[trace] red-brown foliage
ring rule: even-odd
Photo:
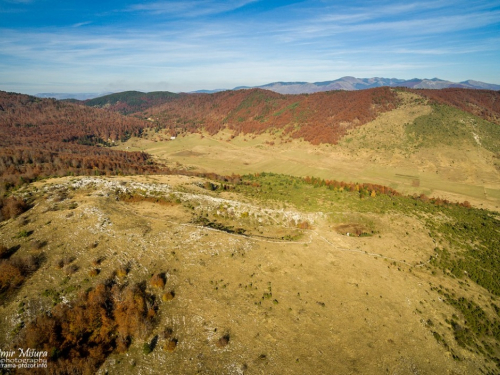
[[[42,315],[25,327],[21,332],[15,343],[15,347],[35,348],[39,351],[47,351],[50,357],[49,362],[51,374],[94,374],[109,354],[114,351],[121,352],[126,350],[133,336],[142,336],[148,333],[152,327],[153,318],[148,316],[148,310],[156,308],[150,297],[140,288],[136,286],[129,286],[122,290],[108,283],[99,285],[95,288],[84,293],[75,301],[70,304],[59,304],[52,310],[50,315]]]
[[[495,123],[500,124],[500,91],[481,90],[477,90],[457,88],[448,88],[446,89],[437,90],[427,89],[408,89],[406,90],[426,97],[439,104],[446,104],[478,116]]]
[[[25,95],[0,92],[0,191],[22,183],[31,181],[38,177],[88,174],[124,174],[149,173],[157,171],[156,167],[152,166],[148,155],[143,153],[117,151],[100,146],[111,144],[114,140],[125,139],[133,135],[139,135],[149,123],[132,117],[126,117],[114,112],[48,99],[41,99]]]
[[[42,142],[64,141],[69,142],[78,141],[83,144],[109,142],[114,141],[134,135],[139,135],[147,123],[134,117],[126,117],[114,112],[91,108],[76,104],[58,101],[54,99],[42,99],[26,95],[10,93],[0,91],[0,129],[1,133],[0,146],[9,146],[13,144],[32,145],[38,146]]]
[[[166,281],[166,277],[164,273],[156,273],[158,274],[154,274],[150,280],[150,285],[157,288],[163,289],[165,286]]]
[[[393,189],[386,186],[376,184],[366,183],[361,184],[334,180],[325,180],[320,178],[307,176],[303,179],[305,183],[310,184],[314,186],[325,186],[331,189],[335,189],[349,191],[357,191],[360,195],[368,196],[375,192],[375,195],[379,194],[383,194],[393,196],[398,196],[401,194]]]
[[[8,220],[8,219],[16,217],[26,211],[30,206],[21,198],[12,196],[7,198],[0,198],[0,221]]]
[[[253,133],[257,134],[272,130],[282,131],[291,138],[302,138],[314,144],[325,143],[336,143],[348,130],[362,125],[374,119],[380,113],[395,108],[398,102],[397,95],[387,87],[358,91],[335,91],[296,95],[283,95],[269,91],[258,89],[220,92],[215,94],[195,94],[182,96],[161,106],[150,109],[149,113],[160,119],[161,123],[173,134],[186,132],[196,133],[203,129],[212,134],[227,128],[237,133]]]
[[[15,257],[0,260],[0,302],[4,302],[11,295],[24,283],[27,277],[38,269],[43,259],[41,257],[29,256],[24,257]],[[3,256],[9,255],[8,250],[4,252]]]
[[[25,278],[20,267],[9,260],[0,260],[0,295],[17,288],[23,283]]]

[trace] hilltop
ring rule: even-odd
[[[15,192],[33,207],[15,219],[3,222],[0,228],[2,251],[1,269],[0,342],[3,348],[32,346],[49,353],[48,364],[54,373],[74,371],[126,373],[192,373],[199,369],[222,374],[245,373],[306,373],[313,367],[318,372],[354,372],[380,374],[400,372],[476,374],[498,372],[500,354],[498,348],[499,332],[498,217],[486,211],[442,202],[402,196],[381,186],[352,185],[318,179],[304,179],[272,174],[236,176],[220,181],[187,176],[115,177],[74,177],[41,181]],[[17,271],[17,279],[8,278]]]
[[[179,94],[163,91],[146,93],[137,91],[127,91],[125,92],[115,93],[83,101],[83,104],[87,106],[99,108],[107,108],[125,115],[136,112],[142,111],[152,107],[160,105],[173,99],[179,97]]]

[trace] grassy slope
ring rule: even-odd
[[[3,223],[0,229],[0,240],[8,247],[21,245],[15,256],[42,252],[47,260],[15,297],[0,307],[0,341],[4,347],[21,322],[27,322],[59,301],[75,299],[79,292],[109,277],[112,271],[128,264],[131,270],[119,283],[147,280],[155,272],[167,272],[167,284],[164,290],[147,289],[160,298],[163,292],[173,290],[175,298],[161,304],[154,331],[134,341],[126,354],[113,354],[102,367],[112,373],[192,373],[201,368],[206,373],[277,373],[304,374],[312,368],[319,373],[440,373],[475,374],[484,371],[498,372],[498,368],[489,358],[499,358],[495,327],[498,322],[498,287],[467,277],[463,270],[473,275],[475,268],[490,272],[498,279],[495,253],[486,258],[476,257],[498,247],[498,219],[485,211],[458,207],[441,207],[408,198],[383,196],[359,198],[359,194],[313,186],[294,178],[280,175],[244,176],[248,184],[237,185],[231,192],[205,190],[205,180],[185,177],[82,178],[45,181],[27,189],[35,199],[36,206],[18,219]],[[173,204],[165,205],[145,201],[127,202],[115,199],[115,193],[126,188],[130,194],[144,193],[147,188],[150,196],[163,197]],[[248,231],[249,236],[240,236],[194,224],[192,220],[201,217],[219,223],[221,227],[239,227]],[[165,328],[171,328],[179,343],[173,352],[163,350]],[[68,275],[56,267],[59,260],[73,256],[77,271]],[[151,354],[145,354],[142,345],[157,336],[159,342]],[[346,236],[346,228],[360,228],[371,236],[361,237]],[[89,275],[97,258],[102,258],[99,276]],[[219,346],[219,339],[227,334],[230,338],[228,346]],[[446,263],[467,259],[457,270]],[[296,224],[306,220],[311,229],[298,229]],[[471,241],[458,241],[453,228],[460,228],[460,236]],[[46,244],[36,250],[30,243],[36,240]],[[16,236],[22,230],[33,233],[27,237]],[[479,328],[472,316],[482,316]],[[85,187],[78,181],[93,181]]]

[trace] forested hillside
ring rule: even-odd
[[[84,107],[76,104],[60,102],[53,99],[41,99],[25,95],[0,92],[0,189],[4,190],[10,187],[42,176],[76,174],[99,174],[140,173],[155,170],[147,164],[149,156],[143,153],[118,151],[103,147],[117,140],[125,140],[133,135],[138,136],[149,123],[132,117],[126,117],[114,112]]]
[[[438,90],[426,89],[410,89],[406,90],[430,99],[436,103],[449,105],[467,112],[471,113],[484,119],[495,123],[500,124],[500,91],[463,89],[457,88],[449,88]]]
[[[229,129],[237,134],[244,133],[282,132],[292,138],[301,138],[313,144],[326,143],[336,143],[348,130],[362,125],[376,118],[378,114],[395,108],[398,102],[397,95],[388,88],[378,88],[358,92],[336,91],[297,95],[283,95],[260,89],[229,91],[212,94],[195,94],[183,96],[157,107],[152,108],[146,113],[158,120],[160,127],[166,127],[173,134],[186,132],[191,133],[203,130],[213,134],[223,129]]]
[[[181,95],[169,92],[162,92],[164,91],[144,93],[137,91],[125,91],[127,92],[116,93],[80,102],[87,106],[102,108],[106,108],[126,115],[131,113],[143,111],[151,107],[160,105],[180,96]]]
[[[500,124],[500,92],[485,90],[476,90],[453,88],[440,90],[395,88],[384,87],[359,91],[334,91],[296,95],[283,95],[273,92],[259,89],[228,91],[212,94],[199,94],[185,95],[160,106],[153,107],[144,113],[148,116],[153,116],[157,121],[157,126],[167,128],[171,134],[194,133],[204,130],[212,134],[224,129],[229,129],[237,134],[242,133],[260,134],[267,131],[281,133],[292,138],[301,138],[313,144],[327,143],[336,144],[349,130],[360,126],[376,118],[380,114],[398,107],[398,98],[395,90],[402,90],[412,92],[422,96],[422,100],[429,99],[432,103],[445,104],[476,115],[488,121]]]

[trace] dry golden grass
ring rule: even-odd
[[[478,300],[491,297],[473,283],[468,287],[440,274],[434,275],[421,264],[427,262],[435,247],[421,219],[389,212],[384,215],[350,212],[307,214],[269,202],[264,203],[231,193],[217,194],[198,188],[203,179],[180,176],[155,176],[99,179],[113,185],[108,190],[99,182],[72,189],[73,199],[79,203],[69,219],[64,211],[45,211],[48,202],[41,200],[29,213],[28,230],[35,229],[29,241],[13,238],[20,231],[17,221],[5,222],[0,229],[0,243],[9,248],[20,244],[19,255],[31,253],[31,240],[47,241],[41,251],[47,259],[9,303],[0,307],[0,348],[12,340],[12,333],[20,321],[28,322],[51,308],[55,297],[69,302],[88,288],[109,278],[115,270],[117,287],[148,281],[143,287],[154,292],[157,299],[165,301],[156,312],[145,306],[155,324],[147,337],[159,337],[158,347],[146,356],[143,352],[143,340],[134,340],[126,353],[110,355],[100,369],[100,373],[195,373],[201,368],[207,373],[292,374],[323,373],[423,373],[477,374],[489,365],[482,357],[455,345],[443,318],[455,313],[430,286],[439,284]],[[312,229],[305,228],[300,239],[293,241],[271,239],[258,235],[243,236],[194,224],[190,219],[202,209],[207,212],[212,198],[215,212],[223,202],[232,202],[236,219],[244,212],[259,213],[275,208],[268,220],[260,223],[261,231],[289,230],[290,221],[285,215],[289,210],[309,223]],[[183,203],[175,206],[156,205],[150,202],[125,203],[106,194],[121,182],[168,187],[169,192],[178,192]],[[426,323],[429,318],[461,360],[453,360],[449,349],[437,342]],[[347,223],[355,229],[375,228],[378,234],[371,237],[346,237]],[[62,268],[75,265],[84,270],[101,269],[98,275],[78,271],[67,275],[53,266],[62,260]],[[69,178],[38,182],[36,186],[42,194],[52,184],[70,184]],[[242,225],[251,225],[250,219],[239,219]],[[26,306],[19,312],[22,300]]]

